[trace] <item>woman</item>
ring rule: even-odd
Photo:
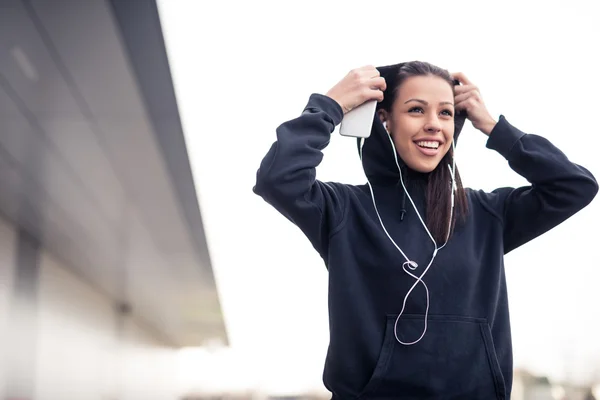
[[[450,75],[447,71],[423,62],[411,62],[381,68],[365,67],[352,71],[325,95],[313,94],[301,116],[278,127],[277,139],[260,165],[254,191],[303,231],[324,260],[329,272],[330,341],[323,378],[334,399],[509,399],[512,385],[512,350],[503,255],[558,225],[590,203],[598,191],[598,184],[588,170],[570,162],[562,152],[542,137],[521,132],[501,116],[497,122],[490,116],[477,88],[462,74]],[[315,170],[333,131],[346,113],[368,100],[379,101],[370,137],[358,145],[368,184],[359,186],[316,181]],[[466,117],[489,138],[486,146],[504,156],[512,169],[531,182],[531,186],[498,189],[490,193],[463,188],[453,158],[453,148]]]

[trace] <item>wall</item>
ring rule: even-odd
[[[114,399],[133,400],[148,399],[165,400],[178,398],[176,351],[165,345],[154,332],[132,316],[119,312],[114,302],[89,283],[74,274],[56,258],[40,248],[37,260],[37,285],[29,285],[36,289],[34,305],[27,314],[34,317],[34,333],[23,336],[10,326],[22,313],[15,287],[18,243],[20,237],[17,231],[0,218],[0,399],[73,400],[105,400]],[[24,365],[15,371],[12,367],[14,363]],[[22,364],[22,360],[32,359],[30,364]]]
[[[5,390],[5,374],[6,368],[5,361],[7,357],[8,349],[7,343],[8,327],[9,299],[12,293],[12,286],[14,267],[15,262],[14,258],[15,238],[14,231],[0,219],[0,396]]]

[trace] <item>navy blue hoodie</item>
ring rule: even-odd
[[[590,203],[598,191],[597,183],[589,171],[569,161],[563,153],[542,137],[521,132],[502,116],[490,135],[486,146],[506,158],[511,168],[530,182],[532,186],[498,189],[490,193],[466,189],[469,213],[465,223],[458,224],[446,247],[441,250],[423,280],[428,286],[431,298],[426,334],[418,343],[408,346],[400,344],[394,336],[394,325],[405,295],[415,281],[401,268],[405,260],[384,233],[374,208],[368,185],[357,186],[316,180],[316,168],[335,128],[341,121],[343,113],[339,104],[327,96],[313,94],[301,116],[278,126],[276,140],[260,165],[254,191],[302,230],[325,262],[329,277],[328,293],[330,340],[323,378],[334,399],[509,399],[512,385],[512,346],[503,255],[558,225]],[[403,191],[389,138],[380,121],[375,117],[371,136],[366,140],[363,151],[365,173],[372,184],[381,218],[393,239],[423,269],[432,257],[434,246],[410,204],[402,210]],[[406,309],[397,326],[399,339],[405,342],[417,340],[424,328],[425,288],[419,283],[408,299]],[[406,185],[421,215],[425,215],[425,190],[428,176],[401,166],[406,174]]]

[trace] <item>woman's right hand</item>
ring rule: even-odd
[[[343,79],[327,92],[327,96],[333,99],[340,105],[343,110],[344,114],[364,103],[370,100],[382,101],[384,97],[383,92],[386,88],[386,84],[385,80],[374,66],[366,66],[364,67],[355,69],[349,72]]]

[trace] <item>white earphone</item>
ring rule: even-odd
[[[410,260],[407,256],[391,237],[386,228],[378,211],[373,188],[367,176],[367,183],[369,187],[374,207],[380,223],[387,237],[406,260],[403,264],[403,270],[415,280],[414,284],[411,287],[404,298],[402,308],[394,324],[394,334],[396,339],[400,344],[407,345],[412,345],[418,343],[424,336],[427,330],[427,323],[430,301],[428,287],[422,279],[428,271],[432,264],[439,250],[445,247],[448,241],[450,233],[454,209],[454,193],[456,189],[455,172],[456,167],[455,162],[455,143],[453,138],[452,143],[453,154],[452,161],[452,166],[448,165],[451,175],[451,208],[448,232],[445,243],[439,247],[428,229],[419,212],[404,183],[396,149],[388,130],[386,121],[383,121],[384,128],[388,131],[388,135],[394,154],[395,161],[400,175],[400,181],[405,193],[412,205],[421,223],[434,245],[434,251],[431,259],[421,275],[417,276],[407,270],[407,266],[410,270],[414,271],[420,266],[414,261]],[[404,342],[399,339],[397,333],[397,325],[400,318],[404,312],[406,305],[407,299],[419,282],[423,284],[426,292],[426,305],[424,329],[420,337],[416,340],[412,342]],[[360,144],[360,159],[364,169],[362,149],[365,141],[362,137]]]

